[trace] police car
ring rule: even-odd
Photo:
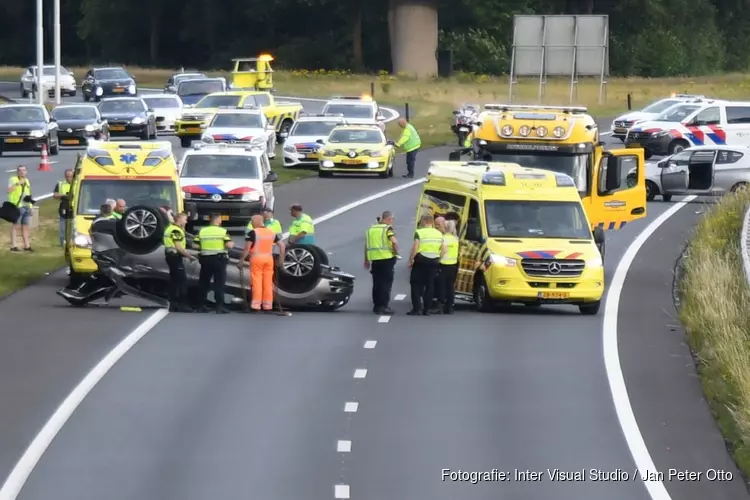
[[[273,208],[275,200],[273,186],[278,177],[271,169],[269,158],[263,145],[217,143],[209,144],[199,142],[186,152],[178,167],[185,203],[191,206],[191,213],[198,213],[198,223],[208,221],[211,214],[220,214],[222,220],[229,226],[246,225],[252,216],[260,213],[264,207]]]
[[[616,118],[613,122],[611,128],[612,136],[624,141],[628,131],[631,127],[640,122],[653,120],[669,108],[677,104],[690,103],[699,103],[706,100],[705,96],[701,95],[683,94],[673,94],[671,97],[658,100],[650,104],[641,110],[631,111]]]
[[[714,101],[707,101],[699,106],[688,104],[673,107],[664,114],[673,116],[661,116],[655,121],[639,123],[629,131],[625,141],[627,147],[644,147],[647,156],[673,154],[693,146],[718,145],[750,146],[750,102]],[[690,106],[695,106],[695,109],[689,109]]]
[[[325,114],[342,114],[349,124],[377,124],[385,132],[385,118],[378,105],[371,97],[366,96],[335,96],[330,100],[326,102],[322,111]]]
[[[335,126],[344,122],[343,115],[316,114],[311,116],[301,116],[291,129],[283,147],[284,167],[290,167],[301,165],[317,166],[319,159],[318,149],[320,145],[318,141],[325,141]]]
[[[269,123],[263,111],[259,109],[220,109],[213,117],[203,132],[201,140],[205,143],[222,143],[263,146],[270,158],[275,158],[276,136],[275,127]]]

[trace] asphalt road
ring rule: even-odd
[[[650,499],[642,481],[632,479],[635,466],[615,412],[602,356],[602,315],[586,318],[567,306],[484,315],[466,309],[450,317],[407,318],[408,273],[402,260],[393,293],[397,314],[386,323],[370,313],[369,278],[361,264],[363,228],[384,208],[395,211],[397,232],[405,241],[412,229],[418,185],[363,205],[317,225],[317,232],[333,263],[358,276],[355,294],[348,306],[335,314],[298,313],[290,318],[170,314],[147,334],[94,388],[49,447],[21,492],[20,499],[233,499],[243,496],[284,500],[292,498],[417,499]],[[690,203],[659,228],[638,254],[622,290],[618,325],[621,363],[635,415],[658,470],[667,474],[670,467],[704,473],[701,482],[663,481],[675,500],[748,499],[708,412],[671,303],[671,269],[702,205]],[[73,310],[62,305],[53,294],[59,276],[11,296],[0,305],[3,315],[24,317],[23,328],[0,334],[0,471],[8,471],[62,399],[105,353],[144,320],[147,313],[122,313],[110,310]],[[301,200],[313,217],[402,183],[403,179],[310,179],[278,189],[279,203]],[[672,204],[649,203],[649,217],[608,236],[606,271],[609,280],[630,242]],[[631,480],[559,482],[546,478],[546,469],[625,471]],[[511,472],[510,481],[477,483],[442,481],[442,470]],[[704,475],[709,468],[733,471],[735,481],[708,481]],[[514,469],[543,472],[539,481],[519,481],[511,476]],[[447,149],[422,153],[418,172],[425,173],[427,160],[446,158]]]

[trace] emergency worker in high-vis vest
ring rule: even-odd
[[[283,228],[281,224],[278,220],[274,218],[274,213],[272,209],[266,207],[263,211],[264,227],[272,230],[281,237],[283,233]],[[275,257],[279,255],[279,246],[274,246],[273,252]],[[246,233],[252,230],[252,220],[248,225]]]
[[[440,261],[440,271],[439,275],[440,279],[439,298],[442,307],[441,312],[447,314],[453,314],[455,295],[455,282],[457,277],[459,248],[459,241],[457,234],[456,222],[453,220],[446,220],[444,227],[443,236],[445,249]]]
[[[399,250],[395,232],[392,226],[394,218],[392,212],[385,210],[375,224],[368,229],[365,236],[365,246],[364,265],[365,269],[370,269],[372,276],[372,291],[373,313],[389,315],[395,313],[389,308],[389,304],[394,278],[394,270]]]
[[[412,308],[408,315],[429,315],[436,312],[431,306],[435,290],[435,276],[438,269],[441,256],[445,254],[445,244],[442,233],[434,227],[434,220],[432,215],[426,215],[421,218],[421,227],[416,230],[408,266],[411,270],[410,280]]]
[[[290,215],[294,218],[289,228],[289,236],[288,240],[289,244],[306,245],[316,245],[314,224],[311,217],[304,212],[301,204],[295,204],[290,207]]]
[[[262,215],[253,215],[251,222],[253,229],[247,233],[244,251],[238,265],[242,267],[249,256],[250,260],[251,282],[252,291],[251,311],[272,311],[274,291],[274,272],[275,262],[273,251],[275,245],[279,250],[279,254],[283,254],[285,249],[280,235],[264,225],[264,219]]]
[[[187,213],[178,213],[173,217],[173,221],[165,230],[163,238],[163,244],[165,251],[165,258],[170,271],[169,292],[170,312],[193,312],[188,303],[188,296],[187,277],[184,262],[185,258],[192,261],[197,259],[186,251],[186,239],[185,228],[187,221]]]
[[[225,314],[229,311],[225,308],[224,295],[224,289],[226,281],[226,270],[228,262],[228,250],[235,247],[226,229],[221,226],[221,215],[213,214],[210,219],[210,225],[201,228],[199,232],[194,238],[194,244],[199,248],[199,261],[201,266],[199,276],[200,298],[202,302],[200,311],[205,313],[209,310],[205,304],[210,286],[213,278],[213,288],[217,314]]]
[[[33,211],[33,204],[31,194],[31,182],[27,176],[27,170],[25,166],[19,165],[16,169],[16,174],[9,179],[7,192],[8,194],[8,202],[16,206],[19,210],[20,214],[18,218],[12,226],[11,233],[11,252],[17,252],[21,251],[17,243],[17,230],[21,229],[23,244],[23,250],[30,252],[33,251],[30,244],[30,227]]]
[[[64,179],[58,182],[55,187],[53,194],[54,199],[59,200],[58,215],[59,213],[59,239],[61,248],[65,246],[66,232],[70,199],[70,191],[72,186],[73,174],[73,169],[67,169],[64,173]]]

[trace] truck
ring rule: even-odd
[[[468,154],[473,160],[515,163],[525,167],[549,170],[567,175],[572,178],[578,191],[593,229],[600,228],[604,231],[621,230],[628,222],[646,217],[645,152],[640,148],[605,150],[599,136],[599,129],[594,119],[585,107],[499,104],[486,104],[473,125],[471,148],[455,151],[449,154],[449,160],[458,162],[463,154]],[[596,244],[603,256],[605,251],[605,243],[604,239]],[[629,172],[635,172],[628,181]]]

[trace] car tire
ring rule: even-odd
[[[599,311],[601,305],[601,301],[598,301],[579,305],[579,310],[581,314],[586,315],[597,315]]]
[[[143,141],[147,141],[150,140],[151,137],[150,132],[150,128],[148,127],[139,135],[139,139]]]
[[[285,119],[282,123],[279,129],[279,131],[277,135],[277,142],[281,142],[285,139],[280,135],[285,132],[286,132],[288,137],[289,130],[291,129],[294,123],[293,121],[289,119]]]
[[[77,93],[77,91],[73,91],[69,93],[70,98],[71,97],[75,97]]]
[[[744,182],[739,182],[732,186],[730,191],[733,193],[741,192],[747,190],[748,188],[748,183]]]
[[[192,140],[189,138],[184,137],[180,137],[180,143],[182,148],[190,148],[192,143]]]
[[[475,307],[480,312],[486,313],[493,311],[493,302],[488,290],[485,279],[481,273],[475,275],[473,295]]]
[[[159,209],[144,205],[137,205],[126,210],[121,219],[117,221],[115,232],[115,241],[122,249],[130,253],[141,255],[152,253],[161,246],[164,232],[169,223],[165,214]]]
[[[689,143],[683,140],[679,139],[679,140],[672,141],[669,145],[668,150],[668,154],[671,155],[678,153],[690,147]]]
[[[664,194],[662,194],[662,199],[664,202],[668,202],[671,201],[672,197],[672,195]]]
[[[656,198],[654,197],[659,194],[659,190],[655,183],[651,181],[646,181],[647,202],[648,201],[652,201]]]
[[[321,250],[314,246],[310,245],[294,245],[286,249],[282,264],[277,277],[277,285],[282,291],[293,294],[301,294],[313,290],[320,280],[322,263],[320,254]]]

